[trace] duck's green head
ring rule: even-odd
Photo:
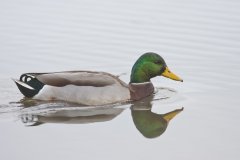
[[[151,78],[158,76],[162,76],[178,81],[183,81],[182,79],[170,71],[167,66],[163,58],[159,55],[155,53],[150,52],[142,55],[135,63],[132,69],[131,74],[131,78],[130,83],[140,83],[149,82]]]

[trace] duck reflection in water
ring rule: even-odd
[[[41,125],[47,123],[52,123],[73,124],[83,124],[109,121],[113,119],[121,113],[125,109],[123,108],[115,107],[111,106],[91,107],[86,107],[68,103],[40,103],[36,101],[31,100],[27,102],[25,100],[24,105],[25,107],[20,114],[21,119],[23,123],[27,126],[36,126]]]
[[[138,130],[144,137],[149,138],[153,138],[158,137],[164,133],[165,132],[170,121],[172,119],[179,113],[184,110],[182,109],[184,108],[174,110],[170,112],[164,114],[160,114],[154,113],[151,111],[152,107],[152,101],[153,97],[152,96],[150,97],[146,97],[148,98],[143,101],[141,101],[134,103],[131,107],[131,113],[133,121],[135,125]]]
[[[20,114],[22,122],[26,124],[26,126],[37,126],[46,123],[54,123],[77,124],[82,124],[98,122],[104,122],[109,121],[113,119],[123,112],[124,109],[128,108],[129,104],[121,106],[112,106],[90,107],[86,107],[72,106],[71,104],[57,103],[49,103],[37,104],[34,101],[26,102],[22,104],[28,108],[24,108]],[[159,114],[151,112],[152,106],[153,96],[150,96],[141,101],[135,102],[130,106],[132,118],[135,125],[138,130],[144,137],[149,138],[154,138],[159,136],[163,134],[167,128],[170,120],[183,110],[183,108],[174,110],[170,112],[163,114]]]

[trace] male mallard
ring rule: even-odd
[[[14,80],[22,94],[27,97],[40,100],[60,100],[82,104],[87,105],[101,105],[120,102],[124,102],[130,100],[139,100],[150,95],[154,92],[154,87],[150,80],[152,78],[161,75],[177,81],[183,81],[179,77],[172,73],[168,68],[163,58],[155,53],[145,53],[136,61],[132,69],[131,74],[129,86],[118,78],[118,77],[108,73],[103,72],[81,71],[67,71],[63,72],[41,73],[26,73],[21,75],[19,80]]]

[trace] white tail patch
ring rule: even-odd
[[[31,90],[36,90],[27,84],[18,80],[14,79],[12,80],[14,81],[18,84],[22,86]]]

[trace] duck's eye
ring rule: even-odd
[[[159,60],[154,62],[156,63],[154,64],[161,64],[161,61]]]

